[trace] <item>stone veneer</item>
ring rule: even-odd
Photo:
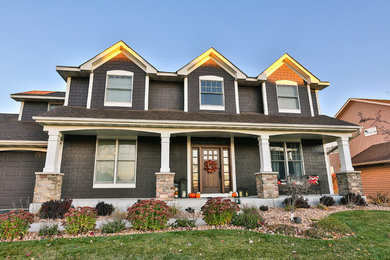
[[[350,172],[340,172],[336,173],[339,193],[341,195],[345,195],[350,192],[352,193],[356,193],[362,195],[363,195],[362,183],[360,173],[360,171],[354,171]]]
[[[36,178],[34,192],[33,202],[36,203],[42,203],[51,200],[59,200],[61,197],[62,180],[64,174],[60,173],[50,173],[36,172]]]
[[[257,193],[259,198],[277,198],[279,197],[279,193],[277,176],[278,172],[258,172],[260,173],[255,173],[256,179],[256,183]]]
[[[163,173],[160,172],[156,173],[156,197],[157,199],[166,200],[172,200],[174,197],[175,192],[174,185],[174,179],[175,173]]]

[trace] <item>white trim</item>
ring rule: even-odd
[[[343,136],[337,139],[337,141],[339,154],[340,160],[340,172],[353,172],[355,171],[353,167],[350,153],[349,144],[349,138],[345,136]]]
[[[190,192],[191,194],[192,181],[192,177],[191,179],[192,173],[192,151],[191,140],[191,136],[187,136],[187,197]]]
[[[315,90],[316,96],[316,100],[318,112],[318,116],[319,115],[323,114],[321,112],[320,102],[318,92],[318,90]]]
[[[239,96],[238,88],[238,84],[237,80],[234,80],[234,87],[235,95],[236,109],[236,113],[239,114],[240,114]]]
[[[277,102],[278,106],[278,112],[281,113],[301,113],[301,106],[300,102],[299,91],[297,82],[286,80],[279,80],[281,81],[276,81]],[[294,86],[296,89],[298,104],[298,109],[281,109],[280,106],[279,96],[278,85],[283,85]],[[281,96],[282,98],[285,96]]]
[[[70,89],[71,82],[71,78],[69,75],[67,78],[66,90],[65,97],[64,106],[68,106],[69,101]]]
[[[268,109],[267,93],[266,86],[266,82],[262,82],[262,93],[263,105],[264,115],[268,115],[269,114]]]
[[[33,141],[15,140],[0,140],[0,145],[29,145],[34,146],[32,145],[39,146],[47,146],[48,142],[49,141]]]
[[[232,179],[232,191],[235,192],[237,191],[236,172],[235,153],[235,147],[234,136],[231,136],[230,141],[230,151],[231,159]]]
[[[144,110],[148,110],[149,104],[149,75],[146,75],[145,78],[145,93],[144,106]]]
[[[45,96],[28,95],[19,95],[15,94],[10,96],[12,97],[10,98],[19,99],[31,99],[48,100],[64,100],[65,98],[66,97],[61,97]]]
[[[91,107],[92,96],[93,86],[94,73],[92,71],[90,74],[89,80],[88,91],[87,104],[87,108],[90,109]]]
[[[44,169],[43,170],[44,173],[60,173],[61,158],[60,157],[62,153],[62,144],[63,140],[62,139],[63,135],[60,131],[56,130],[51,130],[49,131],[48,132],[48,136],[47,151]]]
[[[270,148],[269,135],[265,134],[262,134],[258,136],[259,155],[260,157],[260,171],[261,173],[266,172],[272,172],[272,165]]]
[[[134,73],[129,71],[119,70],[112,70],[106,72],[105,94],[104,99],[104,106],[126,107],[132,107],[133,100],[134,84]],[[126,76],[131,77],[131,101],[129,102],[120,102],[106,101],[107,97],[108,80],[109,76],[113,76],[111,75],[120,76]]]
[[[330,167],[329,158],[326,149],[326,147],[323,140],[322,139],[323,144],[323,148],[325,159],[326,166],[328,179],[329,190],[330,194],[334,194],[334,190],[333,186],[332,175],[330,171]]]
[[[277,142],[279,143],[283,143],[284,157],[285,177],[288,178],[286,177],[290,176],[289,169],[289,164],[288,166],[289,161],[287,149],[287,143],[298,143],[299,145],[301,161],[300,159],[299,161],[301,162],[301,169],[302,173],[301,176],[305,176],[306,174],[305,169],[305,165],[304,160],[302,143],[301,139],[297,140],[287,140],[277,141],[273,140],[268,143],[273,143]],[[272,167],[272,156],[271,158],[271,169]],[[292,162],[297,162],[298,160],[293,160]],[[271,148],[271,145],[268,146]],[[276,161],[280,161],[282,160],[278,160]]]
[[[95,155],[93,182],[93,188],[136,188],[136,180],[137,164],[138,142],[137,138],[135,139],[124,139],[120,137],[113,137],[109,138],[112,140],[115,140],[115,148],[114,169],[113,183],[96,183],[96,166],[97,160],[98,146],[99,140],[109,139],[108,138],[109,137],[104,137],[96,136],[96,144]],[[131,140],[135,141],[135,149],[134,170],[134,183],[121,183],[117,184],[116,182],[117,170],[118,159],[119,147],[119,141],[123,141],[121,140]]]
[[[222,77],[210,75],[206,75],[202,76],[199,76],[199,109],[202,110],[213,110],[224,111],[225,109],[225,102],[224,83],[224,78]],[[201,81],[220,81],[222,86],[222,91],[223,105],[202,105],[201,98],[201,93],[202,95],[201,88]]]
[[[188,77],[184,77],[184,112],[188,112]]]
[[[311,85],[307,84],[307,89],[309,101],[310,107],[311,116],[314,117],[314,111],[312,98],[311,93],[310,86]]]
[[[170,134],[168,133],[161,133],[161,162],[160,160],[161,165],[159,173],[170,173]]]
[[[24,106],[24,101],[21,101],[19,113],[18,117],[18,121],[21,121],[22,119],[23,112]]]
[[[349,103],[353,101],[358,102],[372,104],[384,106],[390,106],[390,103],[382,103],[379,101],[366,100],[357,98],[349,98],[346,102],[341,108],[335,115],[335,116],[333,117],[338,118],[339,114],[341,114]]]
[[[46,148],[32,147],[0,147],[0,151],[34,151],[43,152],[47,152],[47,150]]]

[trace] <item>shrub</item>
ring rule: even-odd
[[[116,220],[103,224],[102,229],[102,233],[117,233],[125,229],[125,222],[122,220]]]
[[[233,202],[229,199],[215,198],[211,198],[206,202],[204,206],[202,206],[201,210],[203,214],[205,222],[210,225],[223,225],[230,224],[237,211],[239,211],[239,206]]]
[[[70,208],[72,203],[72,199],[64,199],[62,200],[51,200],[43,203],[38,213],[39,217],[43,219],[57,219],[57,218],[61,219],[65,216],[63,215],[68,212]]]
[[[333,197],[329,196],[322,196],[320,199],[320,204],[321,204],[327,207],[332,206],[336,204],[335,199],[334,201]]]
[[[12,240],[16,238],[23,238],[28,231],[30,225],[33,221],[34,216],[30,213],[22,210],[12,211],[0,215],[0,239],[8,240]]]
[[[42,237],[51,237],[58,234],[58,224],[53,224],[55,225],[43,225],[39,230],[38,235]]]
[[[258,211],[254,208],[248,208],[243,210],[243,213],[236,215],[233,219],[232,224],[236,226],[240,226],[244,227],[248,229],[254,229],[259,227],[263,225],[263,221],[261,216]]]
[[[112,214],[114,210],[114,206],[112,204],[108,204],[103,202],[99,202],[95,207],[97,211],[97,215],[102,216],[110,216]]]
[[[175,216],[179,213],[179,209],[175,206],[177,205],[174,205],[170,207],[170,210],[171,216]]]
[[[196,226],[195,224],[196,220],[194,219],[188,219],[184,218],[180,219],[181,218],[177,219],[176,220],[173,224],[170,225],[175,228],[179,227],[183,227],[192,228]]]
[[[341,204],[344,205],[352,205],[363,206],[367,206],[366,200],[359,194],[352,193],[348,193],[348,194],[342,197],[341,200]]]
[[[301,196],[297,198],[295,202],[295,207],[293,208],[310,208],[310,205],[308,203],[308,199],[304,199],[303,196]],[[293,201],[293,197],[289,196],[291,197],[287,197],[283,202],[286,210],[289,211],[291,210],[291,208]]]
[[[377,205],[382,206],[388,203],[390,203],[390,198],[387,193],[378,192],[376,195],[373,195],[369,196],[369,198],[372,202],[373,204]]]
[[[150,199],[152,200],[142,200],[127,209],[128,213],[128,219],[131,223],[134,229],[143,230],[159,230],[165,228],[168,220],[171,215],[171,211],[169,206],[165,202],[158,200]]]
[[[65,232],[69,234],[78,234],[94,230],[96,223],[96,218],[97,216],[96,209],[91,207],[78,207],[75,209],[73,208],[69,210],[69,212],[64,215],[66,219],[62,222],[65,227]]]

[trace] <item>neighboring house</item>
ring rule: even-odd
[[[390,194],[390,100],[350,98],[336,114],[335,118],[349,122],[363,127],[362,133],[350,141],[350,149],[353,166],[357,171],[361,171],[363,190],[366,195],[374,195],[379,192],[386,192]],[[340,168],[339,156],[336,150],[329,155],[331,167],[337,172]]]
[[[0,162],[0,207],[8,208],[21,198],[25,201],[37,203],[67,197],[78,199],[127,198],[172,198],[174,182],[180,183],[186,193],[199,192],[207,196],[223,196],[240,188],[248,189],[249,195],[256,195],[262,198],[275,198],[279,196],[278,181],[284,182],[288,176],[319,175],[321,193],[332,194],[333,188],[324,144],[338,140],[344,152],[341,156],[342,166],[340,180],[347,184],[352,180],[348,177],[354,174],[349,153],[348,139],[360,128],[356,125],[321,114],[318,92],[329,86],[328,82],[321,81],[289,55],[284,55],[256,77],[249,77],[212,47],[176,72],[160,72],[122,41],[114,45],[78,67],[58,66],[57,71],[66,82],[66,92],[33,91],[10,95],[14,100],[22,102],[19,115],[1,115],[0,126],[0,143],[1,147]],[[211,171],[204,169],[208,162]]]

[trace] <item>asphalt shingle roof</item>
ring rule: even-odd
[[[0,140],[14,140],[37,141],[47,141],[48,137],[47,133],[43,131],[43,127],[37,123],[30,121],[18,121],[18,114],[0,114]]]

